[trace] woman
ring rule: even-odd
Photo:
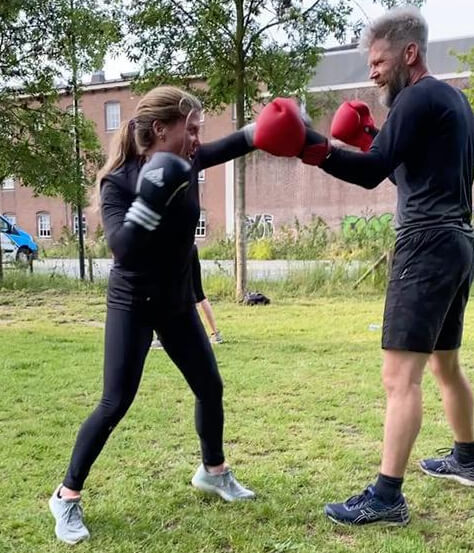
[[[229,501],[253,498],[255,494],[239,484],[225,463],[222,443],[223,427],[222,383],[210,344],[196,310],[191,275],[195,229],[200,214],[198,180],[199,171],[253,151],[252,128],[238,131],[221,140],[202,146],[199,139],[201,105],[195,97],[175,87],[158,87],[146,94],[138,104],[133,119],[121,127],[107,161],[98,178],[104,227],[107,240],[114,255],[114,264],[109,278],[105,335],[104,390],[99,404],[80,429],[65,478],[50,499],[49,505],[56,522],[56,534],[59,540],[73,544],[90,537],[83,520],[80,493],[90,469],[115,427],[128,410],[136,394],[154,330],[160,336],[164,349],[185,377],[196,398],[195,423],[201,446],[202,462],[191,482],[195,487],[219,495]],[[169,165],[181,172],[179,177],[171,179],[172,192],[165,199],[154,196],[168,190],[167,173]],[[139,170],[148,158],[152,170],[143,177]],[[165,164],[157,168],[155,159]],[[146,179],[153,173],[155,182]],[[180,184],[186,178],[188,185]]]

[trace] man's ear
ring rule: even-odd
[[[411,42],[405,47],[404,58],[407,65],[411,66],[415,64],[418,60],[419,58],[419,47],[415,42]]]

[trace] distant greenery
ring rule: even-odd
[[[250,238],[248,242],[248,258],[254,260],[292,259],[299,260],[331,259],[352,260],[374,260],[394,246],[395,234],[391,215],[387,214],[379,217],[346,217],[339,230],[330,229],[322,218],[315,218],[307,224],[302,224],[296,218],[293,225],[285,225],[276,230],[273,235],[260,239]],[[216,260],[235,259],[235,243],[233,239],[222,235],[218,235],[199,250],[200,258]],[[41,258],[74,258],[77,250],[77,237],[65,227],[59,240],[47,248],[43,248],[40,254]],[[86,239],[86,254],[96,258],[112,257],[105,240],[103,229],[99,226],[93,236]]]
[[[301,224],[296,218],[293,225],[285,225],[276,230],[274,234],[267,238],[248,240],[248,258],[256,260],[287,259],[305,260],[318,259],[347,259],[370,260],[375,259],[392,248],[395,241],[395,233],[391,215],[387,214],[379,217],[346,217],[339,231],[331,230],[322,218],[315,218],[307,224]],[[233,240],[226,237],[218,237],[209,244],[200,248],[200,258],[205,259],[233,259],[235,250]]]

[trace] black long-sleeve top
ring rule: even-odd
[[[329,158],[320,167],[333,176],[369,189],[374,188],[388,176],[396,182],[398,195],[396,223],[397,232],[400,236],[422,228],[455,228],[472,235],[472,185],[474,178],[474,116],[467,99],[462,92],[446,83],[429,76],[402,90],[395,99],[385,123],[376,137],[368,153],[360,153],[334,148]]]
[[[250,152],[254,149],[248,143],[243,131],[238,131],[222,139],[200,146],[192,162],[189,187],[172,201],[156,230],[150,232],[136,225],[124,224],[125,216],[136,195],[135,190],[140,165],[138,159],[131,159],[103,179],[101,185],[101,199],[102,215],[106,239],[114,257],[114,262],[108,282],[108,306],[116,308],[131,310],[150,301],[159,309],[167,311],[179,311],[195,303],[191,277],[192,253],[195,236],[195,230],[200,214],[198,174],[201,170],[223,163]]]

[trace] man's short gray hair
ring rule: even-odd
[[[368,50],[375,40],[384,39],[388,41],[390,45],[396,48],[402,48],[409,43],[413,42],[417,44],[423,60],[426,60],[428,37],[428,26],[426,21],[417,8],[410,6],[411,7],[394,8],[372,22],[365,28],[361,36],[360,45],[360,49],[364,51]]]

